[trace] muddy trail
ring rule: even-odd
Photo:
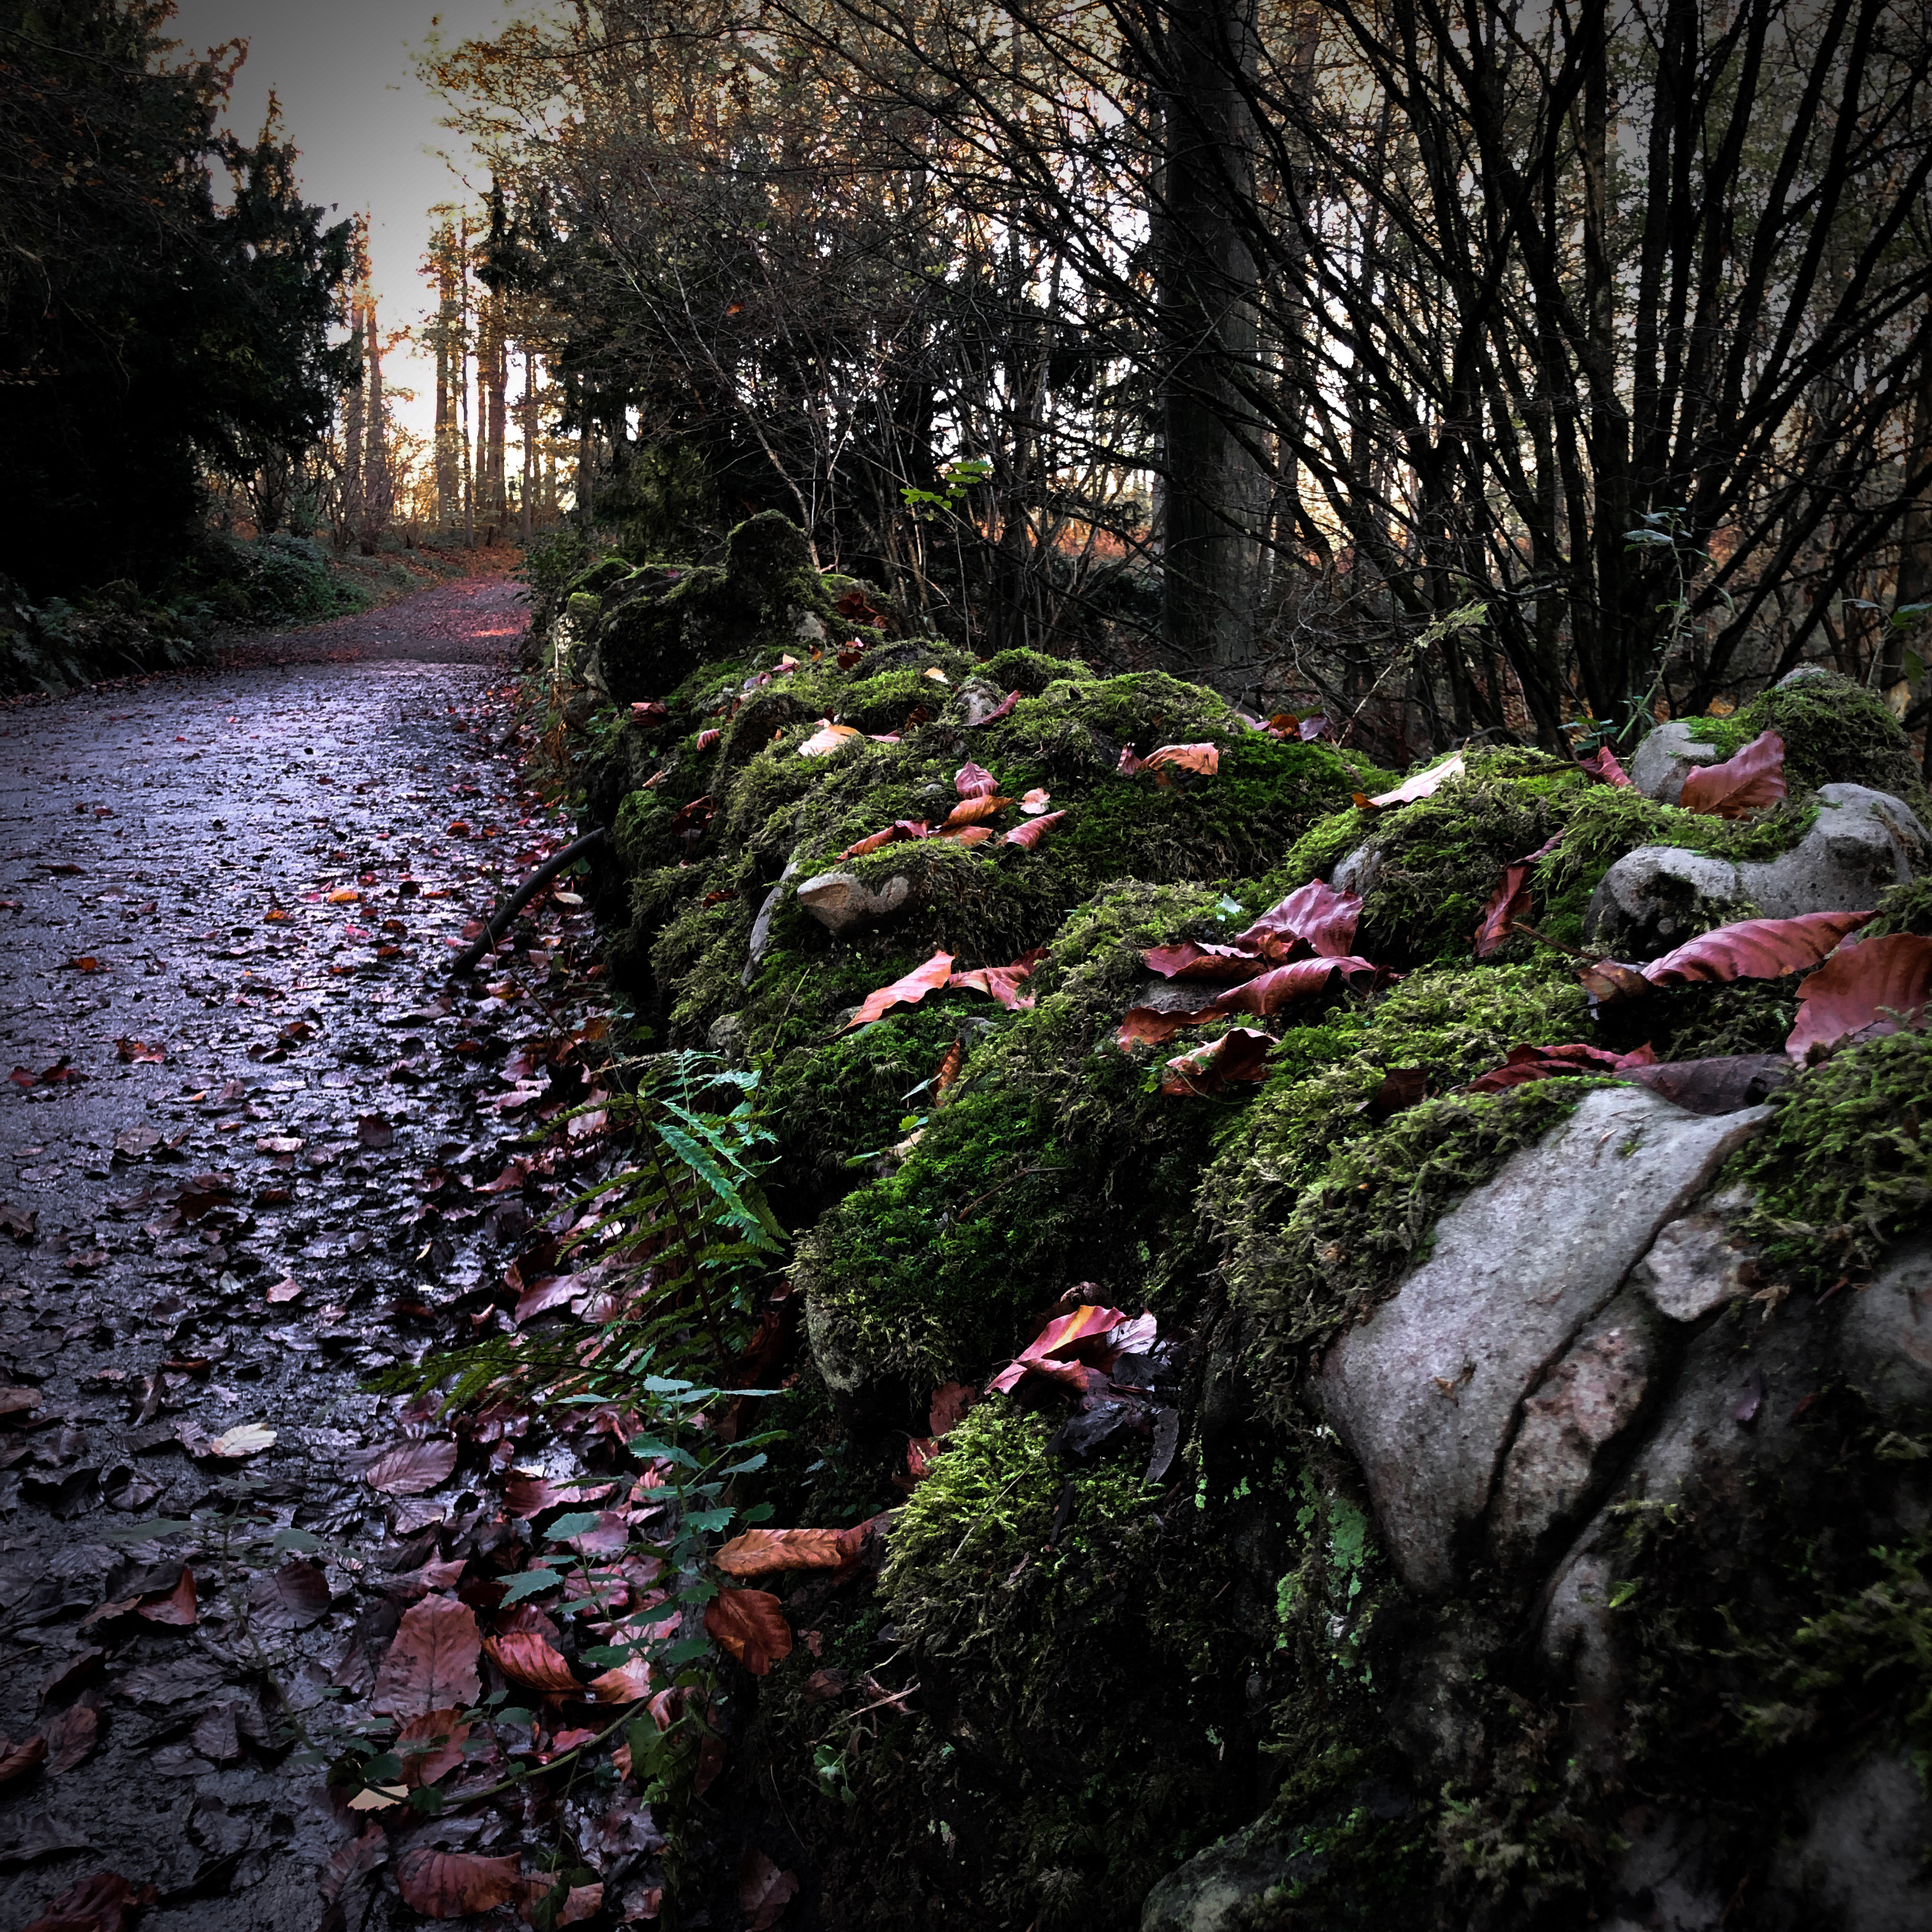
[[[473,1466],[512,1477],[508,1438],[469,1457],[402,1398],[367,1393],[365,1379],[460,1334],[501,1324],[505,1263],[538,1241],[560,1187],[524,1140],[582,1081],[562,1064],[596,1000],[589,915],[569,892],[544,900],[479,976],[452,982],[448,963],[478,915],[570,834],[557,812],[520,788],[512,656],[524,620],[512,584],[470,578],[314,631],[245,640],[224,671],[89,692],[0,714],[1,1054],[12,1071],[0,1108],[0,1926],[21,1928],[71,1895],[66,1925],[117,1924],[113,1898],[152,1896],[142,1925],[216,1932],[419,1922],[374,1868],[408,1846],[323,1790],[322,1772],[412,1603],[454,1586],[467,1558],[505,1538],[506,1520]],[[507,1828],[497,1817],[414,1821],[440,1848],[480,1851]],[[630,1869],[652,1848],[617,1823]]]

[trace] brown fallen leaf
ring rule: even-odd
[[[166,1591],[157,1591],[141,1597],[136,1604],[136,1614],[150,1622],[164,1625],[183,1628],[194,1626],[198,1616],[195,1580],[191,1570],[184,1566],[176,1585]]]
[[[590,1687],[598,1702],[614,1704],[627,1704],[646,1698],[652,1694],[652,1672],[647,1660],[634,1656],[609,1669],[592,1679]]]
[[[991,794],[971,795],[964,798],[949,814],[942,824],[948,828],[978,824],[994,816],[1013,802],[1011,799]]]
[[[940,1385],[934,1390],[928,1407],[928,1430],[934,1438],[945,1437],[973,1406],[977,1397],[977,1390],[971,1384],[956,1381]]]
[[[772,1664],[790,1653],[794,1636],[776,1596],[760,1590],[724,1589],[706,1606],[704,1624],[707,1633],[753,1675],[767,1675]]]
[[[43,1725],[42,1732],[48,1747],[48,1770],[56,1777],[76,1768],[88,1757],[97,1740],[100,1720],[98,1711],[85,1702],[74,1704]]]
[[[739,1903],[744,1916],[745,1932],[770,1932],[800,1887],[795,1874],[782,1870],[763,1852],[752,1846],[746,1850],[740,1868]]]
[[[412,1496],[426,1494],[440,1486],[454,1471],[458,1458],[458,1446],[452,1438],[400,1442],[379,1456],[363,1472],[363,1479],[370,1487],[386,1494]]]
[[[476,1702],[482,1688],[477,1668],[482,1644],[474,1612],[469,1605],[448,1598],[429,1597],[403,1612],[396,1635],[379,1669],[370,1708],[380,1714],[406,1718],[450,1708],[466,1708]]]
[[[991,796],[998,791],[998,784],[992,774],[970,759],[956,774],[956,789],[961,799],[967,800]]]
[[[773,1529],[756,1528],[744,1532],[719,1547],[713,1558],[718,1568],[728,1576],[740,1580],[789,1570],[836,1568],[847,1559],[844,1532],[828,1528]]]
[[[917,1004],[928,994],[946,986],[951,973],[953,956],[938,950],[927,961],[892,983],[868,994],[844,1030],[875,1022],[896,1005]]]
[[[694,748],[700,752],[711,749],[719,742],[722,734],[721,728],[714,727],[704,729],[697,734]]]
[[[1051,794],[1043,788],[1035,788],[1026,792],[1021,800],[1020,808],[1022,813],[1029,817],[1036,817],[1043,814],[1048,810]]]
[[[134,1039],[119,1039],[116,1040],[117,1058],[124,1063],[164,1064],[168,1057],[165,1045],[150,1045]]]
[[[1218,772],[1219,749],[1215,745],[1205,742],[1162,746],[1143,758],[1138,758],[1129,746],[1122,749],[1117,769],[1122,774],[1132,776],[1144,770],[1172,769],[1211,776]]]
[[[1030,976],[1047,950],[1040,947],[1006,966],[986,967],[951,974],[946,983],[950,990],[974,990],[986,992],[1008,1011],[1030,1010],[1034,1002],[1018,994],[1018,986]]]
[[[402,1760],[404,1783],[410,1788],[432,1784],[464,1762],[465,1744],[471,1727],[460,1721],[460,1713],[454,1708],[422,1714],[410,1719],[399,1730],[393,1750]]]
[[[470,1853],[443,1852],[421,1845],[403,1853],[396,1866],[397,1887],[405,1904],[427,1917],[436,1919],[459,1918],[485,1912],[524,1897],[528,1888],[520,1871],[520,1858],[514,1854],[491,1858]]]
[[[1318,878],[1292,892],[1235,937],[1234,946],[1270,964],[1286,963],[1304,952],[1337,959],[1350,956],[1363,904],[1358,895],[1336,890]]]
[[[1786,1054],[1801,1061],[1855,1036],[1868,1038],[1924,1024],[1932,1001],[1932,938],[1897,933],[1841,946],[1798,988],[1798,1018],[1785,1044]]]
[[[1378,808],[1388,808],[1432,796],[1443,784],[1465,776],[1466,764],[1463,754],[1460,752],[1406,779],[1402,784],[1384,793],[1372,796],[1365,802]],[[1363,802],[1358,794],[1358,804]]]
[[[1742,978],[1775,978],[1813,966],[1834,952],[1846,935],[1875,917],[1874,910],[1816,912],[1784,919],[1741,921],[1713,929],[1637,969],[1652,986],[1729,982]]]
[[[16,1745],[4,1737],[0,1737],[0,1786],[32,1772],[45,1760],[48,1749],[45,1738],[32,1735]]]
[[[485,1637],[482,1647],[507,1678],[545,1694],[566,1696],[580,1696],[584,1688],[566,1660],[540,1631],[518,1630],[504,1636]]]
[[[12,1202],[0,1202],[0,1231],[23,1246],[34,1239],[37,1228],[38,1210],[24,1208]]]
[[[359,1116],[357,1124],[357,1138],[362,1145],[374,1149],[387,1148],[394,1144],[395,1130],[392,1121],[381,1113],[371,1113]]]
[[[1466,1094],[1490,1094],[1547,1078],[1592,1074],[1614,1074],[1654,1064],[1656,1055],[1648,1044],[1622,1055],[1586,1042],[1544,1046],[1520,1044],[1509,1049],[1503,1064],[1480,1076],[1457,1090]]]
[[[1512,936],[1517,921],[1527,918],[1532,910],[1528,884],[1531,867],[1526,863],[1519,862],[1507,867],[1485,905],[1472,936],[1474,956],[1479,961],[1491,958]]]
[[[1066,811],[1061,810],[1032,818],[1026,823],[1014,827],[1004,834],[1003,843],[1029,850],[1038,844],[1048,831],[1066,816]]]
[[[1682,808],[1701,814],[1734,819],[1783,800],[1788,792],[1784,772],[1785,744],[1776,730],[1766,730],[1723,763],[1695,767],[1685,777],[1678,802]]]
[[[1047,1323],[1030,1344],[987,1384],[986,1393],[1011,1392],[1029,1372],[1042,1373],[1084,1392],[1086,1383],[1078,1363],[1061,1358],[1080,1345],[1109,1336],[1130,1319],[1123,1311],[1099,1304],[1083,1304]]]
[[[1166,1064],[1169,1077],[1162,1082],[1160,1090],[1163,1095],[1177,1097],[1206,1096],[1223,1091],[1230,1083],[1258,1083],[1268,1078],[1266,1056],[1277,1042],[1268,1033],[1235,1027],[1195,1052],[1171,1059]]]
[[[1631,788],[1633,784],[1610,747],[1605,744],[1591,756],[1579,761],[1582,769],[1601,781],[1618,788]]]
[[[116,1872],[96,1874],[68,1888],[52,1901],[47,1912],[23,1928],[22,1932],[130,1932],[140,1909],[154,1900],[157,1888],[151,1883],[136,1886]]]
[[[325,1903],[332,1902],[348,1883],[386,1863],[388,1854],[387,1836],[380,1824],[371,1824],[359,1837],[338,1847],[321,1875],[317,1888]]]
[[[823,757],[831,754],[863,736],[856,728],[832,723],[828,719],[821,719],[819,729],[798,746],[799,755],[808,757]]]

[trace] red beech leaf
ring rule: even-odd
[[[799,1888],[799,1880],[793,1872],[781,1870],[769,1857],[755,1848],[747,1848],[741,1863],[739,1886],[739,1903],[744,1916],[744,1932],[770,1932]]]
[[[1324,958],[1341,958],[1350,954],[1363,902],[1356,894],[1337,892],[1324,881],[1316,879],[1287,896],[1237,936],[1235,944],[1274,964],[1289,962],[1302,948]]]
[[[943,824],[948,828],[978,824],[993,817],[1014,802],[1011,799],[990,794],[969,795],[951,810]]]
[[[1208,1011],[1216,1015],[1240,1012],[1266,1018],[1288,1004],[1324,993],[1337,972],[1352,981],[1365,974],[1372,978],[1380,970],[1371,962],[1354,956],[1305,959],[1279,966],[1244,984],[1228,989],[1216,998]]]
[[[713,1561],[725,1575],[740,1580],[794,1570],[837,1568],[848,1554],[842,1546],[842,1532],[834,1528],[778,1529],[752,1528],[730,1540],[717,1550]]]
[[[950,979],[953,956],[938,950],[927,962],[886,986],[877,989],[867,997],[844,1030],[875,1022],[896,1006],[916,1004],[928,994],[944,988]]]
[[[1652,983],[1640,969],[1608,959],[1598,961],[1580,972],[1579,980],[1589,1000],[1593,1012],[1600,1007],[1646,996],[1653,990]]]
[[[1492,958],[1511,937],[1515,921],[1528,917],[1532,907],[1528,888],[1529,864],[1520,862],[1507,867],[1485,907],[1473,936],[1475,958],[1480,960]]]
[[[1253,977],[1265,969],[1265,962],[1253,952],[1238,945],[1226,945],[1190,940],[1145,951],[1142,958],[1148,970],[1168,980],[1234,982]]]
[[[450,1708],[467,1708],[476,1702],[481,1689],[477,1667],[482,1644],[474,1612],[468,1604],[447,1598],[430,1596],[404,1612],[395,1636],[378,1672],[370,1708],[378,1713],[407,1718]]]
[[[1732,819],[1784,799],[1787,789],[1783,768],[1786,748],[1776,730],[1766,730],[1722,764],[1695,767],[1686,776],[1678,802],[1683,809]]]
[[[1590,757],[1580,760],[1582,769],[1600,781],[1616,788],[1630,788],[1634,782],[1629,778],[1608,745],[1601,746]]]
[[[987,993],[1008,1011],[1030,1010],[1034,1002],[1020,996],[1016,988],[1031,973],[1047,950],[1040,947],[1006,966],[980,968],[949,975],[946,984],[949,989],[975,990]]]
[[[1117,769],[1124,775],[1133,776],[1142,771],[1165,767],[1214,776],[1218,770],[1219,748],[1209,742],[1162,746],[1143,758],[1137,757],[1129,746],[1123,748]]]
[[[697,736],[694,748],[700,752],[710,749],[718,742],[722,736],[722,730],[718,728],[709,728],[699,732]]]
[[[971,848],[990,841],[995,835],[990,827],[982,825],[968,825],[951,830],[943,830],[933,835],[935,838]]]
[[[0,1786],[32,1771],[46,1759],[49,1747],[43,1736],[31,1736],[16,1744],[0,1736]]]
[[[332,1902],[346,1884],[388,1862],[388,1837],[380,1824],[371,1824],[361,1837],[338,1847],[324,1869],[317,1884],[324,1902]]]
[[[1854,1036],[1871,1037],[1924,1024],[1932,997],[1932,938],[1898,933],[1842,946],[1800,986],[1798,1018],[1786,1043],[1786,1052],[1802,1062],[1816,1049],[1828,1048]]]
[[[643,1658],[633,1657],[593,1678],[590,1687],[598,1702],[623,1705],[642,1700],[650,1694],[652,1677],[650,1664]],[[676,1619],[670,1619],[674,1631]]]
[[[1401,784],[1384,794],[1372,796],[1366,802],[1377,808],[1389,808],[1430,796],[1445,782],[1465,776],[1466,766],[1463,754],[1458,753],[1421,772],[1412,775]]]
[[[935,1438],[946,1436],[970,1408],[976,1397],[976,1391],[971,1384],[956,1382],[943,1384],[934,1390],[929,1407],[928,1426],[931,1435]]]
[[[569,1696],[580,1695],[583,1688],[564,1658],[540,1632],[521,1630],[500,1636],[484,1638],[482,1646],[507,1678],[547,1694]]]
[[[1484,1073],[1456,1090],[1465,1094],[1492,1094],[1521,1084],[1551,1078],[1573,1077],[1580,1074],[1612,1074],[1654,1064],[1655,1054],[1648,1043],[1624,1055],[1584,1042],[1551,1046],[1519,1045],[1510,1049],[1503,1065]]]
[[[458,1457],[458,1445],[452,1438],[400,1443],[380,1454],[364,1472],[364,1480],[372,1488],[386,1494],[414,1496],[424,1494],[437,1488],[454,1471]]]
[[[184,1566],[176,1586],[168,1591],[152,1592],[141,1598],[136,1606],[137,1614],[148,1620],[160,1624],[182,1628],[190,1627],[196,1622],[197,1612],[195,1581],[191,1570]]]
[[[157,1888],[151,1883],[136,1887],[119,1874],[108,1872],[93,1875],[65,1889],[52,1901],[47,1912],[23,1928],[23,1932],[130,1932],[140,1909],[155,1900]]]
[[[900,820],[883,831],[862,838],[837,855],[841,860],[865,854],[901,841],[924,839],[932,835],[926,822]]]
[[[766,1592],[725,1588],[706,1606],[704,1618],[705,1630],[754,1675],[767,1675],[772,1664],[788,1656],[793,1646],[793,1632],[782,1612],[778,1599]]]
[[[1876,916],[1873,910],[1818,912],[1785,919],[1742,921],[1714,929],[1637,969],[1652,986],[1726,982],[1742,978],[1774,978],[1810,968],[1832,953],[1845,935]]]
[[[43,1732],[48,1748],[48,1771],[57,1777],[77,1767],[91,1754],[98,1732],[99,1712],[85,1702],[74,1704],[44,1725]]]
[[[1055,1358],[1079,1344],[1109,1334],[1129,1320],[1124,1312],[1097,1304],[1085,1304],[1048,1322],[1030,1344],[988,1383],[986,1393],[1011,1391],[1029,1372],[1041,1372],[1084,1388],[1084,1381],[1072,1374],[1076,1364]]]
[[[1038,844],[1048,830],[1066,815],[1064,809],[1042,814],[1011,829],[1004,834],[1004,843],[1030,850]]]
[[[486,1912],[524,1897],[530,1887],[520,1874],[520,1858],[514,1854],[492,1858],[476,1854],[443,1852],[422,1845],[405,1852],[397,1863],[395,1876],[403,1902],[426,1917],[437,1919],[459,1918]]]
[[[998,790],[998,783],[991,772],[970,759],[956,774],[956,789],[962,800],[969,800],[993,795]]]
[[[460,1721],[460,1713],[454,1708],[430,1712],[412,1718],[400,1728],[394,1747],[404,1766],[403,1782],[410,1787],[432,1784],[464,1762],[464,1745],[470,1734],[470,1726]]]
[[[1166,1064],[1171,1077],[1162,1082],[1161,1093],[1174,1096],[1202,1096],[1222,1091],[1231,1082],[1262,1082],[1267,1077],[1266,1054],[1277,1043],[1270,1034],[1254,1030],[1237,1027],[1196,1052],[1172,1059]]]
[[[797,747],[799,755],[810,757],[826,756],[862,736],[856,728],[833,723],[826,719],[820,721],[819,729]]]
[[[1212,1002],[1198,1009],[1173,1012],[1146,1005],[1129,1009],[1115,1035],[1116,1044],[1125,1052],[1137,1045],[1164,1046],[1179,1032],[1217,1016],[1217,1004]]]
[[[1050,802],[1050,793],[1044,788],[1034,788],[1025,793],[1021,801],[1021,811],[1028,816],[1038,816],[1047,812]]]

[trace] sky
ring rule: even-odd
[[[471,198],[451,164],[474,171],[475,154],[437,123],[440,105],[415,74],[415,57],[436,22],[450,41],[494,33],[512,10],[502,0],[178,0],[172,36],[196,52],[234,38],[247,40],[250,49],[231,97],[230,126],[248,139],[259,132],[272,87],[281,102],[286,136],[301,152],[296,168],[306,199],[346,214],[370,212],[372,276],[384,332],[422,320],[428,304],[428,287],[418,272],[432,224],[428,211],[437,202]],[[427,434],[434,414],[434,364],[401,351],[384,361],[385,383],[413,388],[415,400],[398,404],[398,414],[410,428]]]

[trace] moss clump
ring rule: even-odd
[[[1774,1118],[1762,1136],[1732,1158],[1725,1178],[1750,1184],[1759,1191],[1756,1204],[1740,1224],[1741,1232],[1762,1246],[1766,1270],[1793,1287],[1815,1291],[1868,1272],[1892,1243],[1924,1221],[1932,1193],[1932,1034],[1920,1030],[1903,1032],[1844,1048],[1819,1065],[1804,1069],[1770,1100]]]
[[[1623,1052],[1648,1044],[1659,1061],[1781,1052],[1797,1016],[1801,975],[1661,988],[1642,999],[1606,1007],[1598,1022],[1599,1043]]]
[[[1767,729],[1776,729],[1785,744],[1785,771],[1789,783],[1814,790],[1834,782],[1855,782],[1901,797],[1923,812],[1927,796],[1906,735],[1879,695],[1836,674],[1816,669],[1793,683],[1772,687],[1725,718],[1700,718],[1688,722],[1690,736],[1700,742],[1716,745],[1726,758]]]
[[[1598,1081],[1559,1079],[1528,1084],[1494,1096],[1446,1096],[1397,1114],[1379,1131],[1344,1144],[1282,1216],[1286,1198],[1277,1185],[1267,1188],[1274,1211],[1247,1211],[1229,1232],[1234,1244],[1225,1271],[1231,1287],[1261,1329],[1255,1371],[1258,1384],[1276,1391],[1266,1400],[1285,1416],[1292,1411],[1293,1372],[1310,1346],[1321,1344],[1384,1300],[1405,1268],[1426,1253],[1428,1234],[1444,1211],[1464,1194],[1492,1178],[1510,1155],[1559,1125]]]
[[[1902,933],[1932,936],[1932,874],[1893,886],[1879,899],[1876,917],[1861,932],[1861,938]]]

